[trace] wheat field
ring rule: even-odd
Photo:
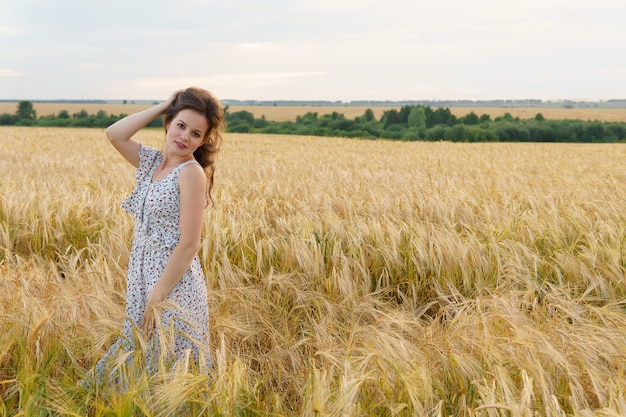
[[[114,341],[123,319],[124,282],[132,231],[131,218],[118,206],[133,186],[133,170],[112,149],[99,129],[0,128],[0,318],[0,415],[53,416],[217,415],[222,416],[618,416],[626,414],[626,275],[625,146],[616,144],[486,144],[401,142],[270,135],[227,135],[219,158],[214,191],[215,207],[207,210],[201,252],[208,285],[213,369],[208,376],[186,371],[154,376],[128,374],[125,389],[107,386],[96,392],[79,389],[76,383]],[[148,145],[161,147],[163,132],[148,129],[137,136]]]

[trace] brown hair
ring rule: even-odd
[[[211,93],[204,89],[196,87],[191,87],[182,91],[164,112],[164,120],[166,128],[176,115],[181,111],[185,109],[192,109],[205,116],[209,126],[204,138],[204,143],[193,153],[194,157],[204,169],[207,177],[207,194],[212,204],[213,202],[211,192],[213,185],[216,158],[222,141],[221,131],[225,125],[225,117],[223,108],[221,102]]]

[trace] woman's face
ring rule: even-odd
[[[192,155],[198,147],[202,145],[207,131],[209,127],[206,118],[200,113],[191,109],[183,109],[175,116],[167,126],[166,141],[166,145],[175,155],[184,156]]]

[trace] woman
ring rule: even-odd
[[[221,140],[220,130],[224,125],[224,113],[220,102],[208,91],[194,87],[172,93],[168,100],[147,110],[125,117],[106,129],[106,136],[117,151],[137,169],[135,173],[136,188],[121,205],[135,218],[134,237],[128,266],[125,319],[121,336],[95,366],[95,376],[90,371],[88,378],[95,377],[97,384],[119,379],[117,373],[111,371],[118,363],[113,359],[119,351],[134,352],[137,340],[149,341],[144,348],[146,372],[152,373],[160,366],[189,360],[201,367],[211,367],[208,351],[209,340],[207,290],[197,253],[199,249],[204,210],[210,200],[215,160]],[[162,151],[147,147],[132,139],[134,134],[161,115],[164,115],[165,141]],[[142,337],[137,338],[135,334],[139,328]]]

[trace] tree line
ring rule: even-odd
[[[362,116],[349,119],[337,111],[321,115],[314,111],[297,117],[295,121],[269,121],[263,116],[257,119],[250,111],[229,112],[229,106],[225,107],[227,126],[227,132],[242,133],[286,134],[374,139],[378,138],[411,141],[435,141],[444,140],[458,142],[619,142],[626,141],[626,123],[573,120],[547,120],[539,113],[532,119],[521,119],[508,113],[492,119],[488,114],[477,115],[474,111],[458,118],[446,107],[433,108],[427,105],[405,105],[398,109],[387,110],[377,119],[369,107]],[[20,101],[15,114],[0,114],[0,125],[63,127],[107,127],[127,114],[111,115],[102,110],[91,116],[84,110],[70,115],[65,109],[56,114],[38,117],[30,101]],[[159,118],[151,123],[148,127],[163,127],[163,120]]]
[[[99,110],[96,114],[90,114],[84,109],[71,114],[66,110],[61,110],[56,114],[51,114],[38,117],[32,102],[28,101],[19,101],[15,114],[4,113],[0,115],[0,126],[29,126],[52,127],[80,127],[105,128],[128,115],[124,113],[118,115],[110,114],[103,110]],[[158,119],[147,125],[150,127],[163,127],[163,121]]]
[[[267,121],[264,117],[256,118],[249,111],[241,111],[230,113],[227,118],[229,131],[244,133],[286,134],[349,137],[372,139],[378,138],[411,141],[435,141],[444,140],[458,142],[615,142],[626,141],[626,123],[573,120],[546,120],[540,112],[535,117],[523,120],[508,113],[493,119],[487,114],[479,115],[472,111],[463,117],[457,117],[446,107],[432,108],[426,105],[407,105],[397,109],[386,110],[378,120],[371,109],[367,109],[362,116],[350,119],[337,112],[321,115],[313,111],[297,117],[295,121],[277,122]]]

